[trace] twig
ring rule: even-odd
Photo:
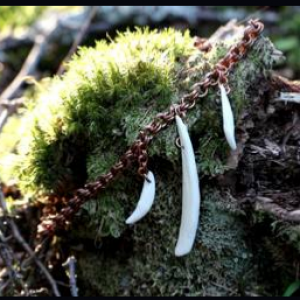
[[[296,111],[293,116],[292,124],[291,125],[284,137],[282,142],[281,147],[283,153],[286,154],[286,145],[288,141],[294,132],[296,127],[297,127],[297,123],[299,122],[299,115],[297,111]]]
[[[8,279],[7,281],[0,286],[0,297],[4,296],[3,295],[3,291],[9,286],[10,286],[11,282],[11,279]]]
[[[17,112],[19,108],[24,106],[25,98],[21,97],[22,98],[18,98],[10,100],[11,101],[5,100],[1,101],[0,106],[0,133],[1,131],[1,130],[5,124],[9,116]],[[2,108],[3,116],[1,116],[1,115],[1,110]]]
[[[278,98],[273,99],[277,101],[282,101],[288,103],[286,102],[291,102],[300,104],[300,93],[297,93],[281,92]]]
[[[29,256],[33,258],[36,264],[40,269],[47,279],[52,288],[52,290],[55,296],[59,297],[61,296],[56,283],[55,281],[47,269],[43,264],[36,256],[34,252],[26,242],[22,236],[17,226],[13,220],[13,219],[9,217],[4,198],[4,197],[2,192],[0,188],[0,204],[3,211],[4,216],[6,216],[7,220],[7,222],[9,225],[12,231],[12,233],[14,237],[17,241],[29,255]]]
[[[287,211],[287,210],[274,203],[272,199],[267,197],[257,196],[256,199],[257,200],[256,205],[256,209],[259,210],[263,210],[268,212],[283,220],[290,222],[295,222],[299,223],[300,221],[300,210]]]
[[[3,260],[4,261],[8,271],[8,274],[13,283],[14,283],[17,277],[17,272],[12,265],[13,265],[13,259],[11,253],[13,252],[10,247],[7,243],[8,240],[3,233],[3,229],[1,227],[0,229],[0,242],[1,240],[0,247],[0,255]],[[6,205],[5,207],[6,203],[3,203],[3,214],[3,215],[6,220]],[[0,198],[2,202],[3,196],[2,192],[0,189]]]
[[[0,228],[0,255],[2,258],[6,266],[8,271],[9,279],[5,284],[1,286],[1,293],[9,286],[12,284],[15,288],[17,282],[17,285],[21,286],[23,291],[25,292],[25,296],[29,296],[30,294],[27,287],[22,278],[22,274],[16,270],[16,269],[13,265],[16,261],[20,267],[21,265],[20,261],[16,258],[16,257],[13,250],[9,244],[7,243],[11,240],[12,236],[6,237],[4,235],[2,231],[2,228]],[[2,214],[4,214],[4,217],[7,221],[7,213],[6,211]],[[3,197],[2,191],[0,189],[0,198]],[[9,284],[6,283],[8,282]]]
[[[16,97],[21,87],[25,77],[29,76],[34,74],[38,64],[41,58],[47,43],[48,38],[54,29],[51,30],[45,34],[39,34],[36,36],[34,44],[27,58],[18,74],[12,82],[4,91],[0,96],[0,103],[4,101],[8,101]],[[0,109],[0,132],[5,124],[9,115],[9,109],[5,108]]]
[[[86,20],[83,24],[74,41],[68,53],[61,64],[57,72],[57,75],[61,75],[64,73],[65,69],[65,65],[70,59],[77,49],[78,47],[82,42],[85,36],[89,29],[89,27],[93,18],[94,18],[97,12],[97,6],[91,6],[90,11]]]
[[[20,87],[23,82],[23,78],[32,74],[35,70],[42,54],[44,50],[46,38],[46,36],[40,34],[36,37],[34,45],[20,71],[11,84],[5,89],[0,98],[0,102],[4,100],[10,99],[16,96],[17,92],[18,92]]]
[[[66,267],[68,266],[69,268],[69,278],[71,295],[74,297],[78,297],[78,290],[76,280],[76,260],[74,256],[72,256],[67,259],[67,261],[62,265]]]
[[[11,255],[10,255],[12,251],[11,250],[9,246],[1,239],[0,248],[0,255],[7,268],[8,273],[9,277],[12,281],[14,283],[18,277],[17,275],[17,271],[14,269],[13,264],[13,259]],[[1,236],[2,238],[2,233]]]
[[[19,287],[20,285],[25,294],[25,296],[30,296],[30,293],[27,286],[24,281],[23,281],[21,272],[16,270],[13,266],[14,262],[17,262],[19,266],[21,265],[19,260],[16,257],[11,247],[5,242],[2,240],[6,240],[2,235],[1,239],[0,250],[1,248],[0,254],[8,270],[9,278],[8,283],[9,281],[9,285],[5,284],[1,286],[1,291],[0,295],[6,288],[8,286],[12,284],[16,287],[16,281]]]
[[[55,296],[59,297],[61,296],[56,283],[55,281],[47,269],[43,264],[36,256],[34,252],[26,242],[20,233],[17,226],[16,225],[12,219],[9,219],[8,222],[12,230],[13,234],[15,238],[23,248],[34,260],[37,265],[44,274],[50,284],[52,288],[52,290]]]
[[[18,98],[14,99],[7,101],[8,100],[4,101],[6,100],[1,101],[0,106],[1,106],[6,109],[11,109],[15,110],[20,107],[24,106],[25,98],[23,97]]]
[[[279,92],[296,93],[300,93],[300,82],[298,81],[291,81],[288,79],[278,75],[273,75],[270,80],[270,85],[275,92]]]
[[[23,47],[27,47],[31,46],[34,42],[33,39],[28,36],[20,37],[16,37],[9,35],[6,36],[6,37],[2,39],[0,37],[0,53],[3,52],[16,49],[17,48]]]

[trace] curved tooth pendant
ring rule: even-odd
[[[150,170],[149,172],[148,170],[147,177],[149,179],[149,183],[146,179],[144,181],[142,190],[140,198],[138,202],[137,206],[129,218],[127,218],[126,223],[127,224],[133,224],[138,221],[142,218],[148,213],[151,208],[154,201],[155,193],[155,179],[153,174]]]
[[[235,129],[233,113],[231,107],[227,94],[223,85],[219,85],[219,86],[221,93],[222,110],[223,118],[223,128],[227,142],[232,150],[236,150],[237,146],[236,147],[235,133]]]
[[[198,176],[193,148],[186,125],[182,121],[180,117],[176,115],[176,122],[181,143],[182,165],[182,173],[183,177],[182,190],[182,210],[180,230],[178,239],[175,250],[175,256],[182,256],[187,254],[191,251],[196,235],[198,225],[200,210],[200,189]]]

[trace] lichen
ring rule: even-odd
[[[201,222],[197,237],[197,241],[192,252],[187,256],[179,259],[174,256],[174,250],[179,228],[180,212],[180,198],[177,183],[180,179],[180,170],[173,175],[155,170],[157,175],[158,189],[159,196],[150,214],[138,224],[124,233],[133,245],[129,244],[130,250],[124,254],[119,253],[126,242],[119,247],[111,248],[109,253],[102,248],[97,258],[91,258],[90,253],[79,254],[78,258],[83,271],[87,266],[91,272],[87,276],[85,272],[84,282],[87,292],[92,287],[95,293],[107,296],[117,295],[150,296],[154,295],[185,296],[220,296],[229,295],[228,291],[235,295],[241,294],[247,290],[255,291],[257,271],[253,263],[253,254],[247,244],[247,239],[245,235],[245,216],[237,209],[237,203],[225,195],[221,195],[213,189],[207,190],[203,195],[201,214]],[[236,213],[228,213],[228,206],[236,208]],[[239,292],[239,286],[243,286],[247,281],[247,287]],[[92,279],[89,285],[90,277],[97,276],[97,279]],[[95,269],[102,269],[104,272],[96,272]],[[127,281],[126,286],[122,285],[123,280]],[[101,242],[106,245],[106,238]],[[90,270],[93,263],[94,270]]]

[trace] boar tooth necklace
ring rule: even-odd
[[[221,93],[222,110],[223,120],[223,128],[226,139],[229,145],[232,150],[236,150],[237,146],[236,145],[235,135],[234,130],[235,132],[234,123],[234,119],[233,114],[230,103],[228,98],[227,93],[222,83],[219,86]]]
[[[145,216],[150,210],[154,200],[155,192],[155,181],[153,173],[147,168],[148,158],[148,146],[154,137],[160,132],[168,127],[175,121],[177,126],[181,143],[183,185],[182,186],[182,212],[180,230],[178,239],[175,250],[175,255],[180,256],[185,255],[190,252],[194,242],[199,221],[200,199],[200,189],[193,148],[189,136],[186,125],[183,124],[181,117],[185,116],[187,112],[195,106],[197,100],[205,97],[208,93],[209,88],[218,85],[220,90],[222,107],[223,121],[223,129],[227,142],[232,150],[236,150],[236,145],[233,113],[227,95],[230,91],[228,84],[228,74],[233,68],[245,55],[249,49],[257,39],[264,27],[262,23],[257,20],[250,20],[241,40],[230,48],[228,52],[216,65],[214,69],[205,75],[203,81],[195,84],[192,91],[181,98],[180,103],[171,105],[168,111],[158,114],[149,125],[145,126],[139,133],[138,137],[116,164],[112,166],[109,172],[99,177],[96,181],[85,184],[85,186],[75,191],[73,198],[70,199],[65,207],[55,214],[46,214],[41,218],[41,222],[38,228],[38,237],[42,237],[46,235],[53,235],[57,229],[66,227],[69,223],[71,219],[84,203],[96,196],[111,182],[134,162],[138,163],[138,173],[144,180],[141,196],[136,208],[132,214],[126,221],[127,224],[133,224]]]
[[[145,216],[151,208],[154,201],[155,193],[155,179],[153,173],[149,170],[147,174],[147,179],[144,180],[143,188],[142,189],[141,196],[139,200],[136,208],[129,218],[126,220],[126,224],[132,224],[136,222]]]
[[[187,126],[182,121],[180,117],[176,114],[176,123],[180,139],[182,159],[182,212],[180,230],[178,239],[175,250],[175,256],[182,256],[187,254],[191,251],[196,235],[198,225],[200,209],[200,189],[195,157],[192,144],[188,133]]]

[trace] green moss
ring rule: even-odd
[[[117,148],[116,154],[121,154],[136,134],[136,127],[129,120],[135,119],[138,126],[144,125],[147,111],[150,118],[163,107],[167,107],[171,102],[176,100],[176,85],[175,78],[177,67],[177,59],[187,58],[193,51],[191,39],[187,33],[183,35],[170,29],[162,33],[137,30],[135,33],[127,33],[120,35],[115,42],[108,44],[103,41],[99,42],[95,49],[89,48],[82,48],[78,56],[74,58],[70,64],[70,71],[61,79],[55,78],[46,91],[38,95],[38,105],[28,113],[24,121],[26,125],[25,137],[21,141],[19,149],[21,164],[15,168],[19,174],[20,184],[23,189],[30,191],[58,192],[63,185],[67,187],[64,193],[68,192],[75,185],[80,185],[85,179],[85,162],[89,153],[97,149],[102,153],[113,143]],[[78,172],[83,173],[79,181],[74,183],[74,179],[78,177]],[[139,112],[139,118],[134,115],[134,111]]]
[[[98,42],[96,48],[82,48],[70,63],[68,72],[62,77],[51,80],[46,90],[37,95],[37,105],[29,110],[23,124],[23,136],[18,146],[17,161],[14,174],[18,179],[23,192],[68,194],[86,182],[94,179],[107,170],[116,159],[123,153],[136,137],[139,130],[159,112],[166,110],[173,103],[178,103],[182,95],[190,91],[192,85],[203,77],[230,47],[235,40],[215,44],[214,51],[206,55],[193,47],[193,41],[188,32],[183,34],[174,30],[153,31],[138,29],[134,32],[125,32],[109,43],[104,41]],[[251,267],[252,259],[251,249],[247,247],[243,217],[232,198],[220,194],[215,187],[204,186],[201,226],[193,252],[187,257],[180,259],[174,257],[174,249],[179,227],[181,209],[180,198],[181,174],[180,153],[174,143],[177,135],[175,126],[170,126],[153,140],[149,150],[149,167],[156,175],[157,187],[155,203],[149,215],[132,228],[125,227],[125,220],[136,204],[142,184],[136,173],[135,165],[99,196],[84,205],[78,217],[77,229],[72,232],[75,238],[96,240],[105,245],[110,243],[112,237],[120,239],[126,237],[130,247],[126,252],[124,265],[116,256],[120,252],[112,250],[101,254],[99,260],[85,252],[79,259],[82,286],[89,287],[104,295],[122,294],[143,295],[219,295],[240,294],[249,288],[255,290],[256,269]],[[203,179],[226,171],[226,158],[230,150],[224,138],[219,96],[213,88],[206,98],[200,99],[185,120],[189,127],[196,154],[197,165]],[[229,75],[231,91],[230,98],[237,120],[239,112],[248,105],[252,96],[257,94],[257,82],[263,82],[272,66],[271,56],[273,49],[268,39],[260,38],[249,53]]]
[[[91,155],[97,151],[100,159],[110,148],[115,158],[122,154],[137,136],[138,131],[150,121],[158,112],[166,110],[172,103],[178,103],[182,94],[188,92],[192,84],[200,80],[202,75],[212,68],[212,63],[218,60],[234,41],[219,44],[206,56],[193,47],[193,41],[188,32],[183,34],[170,29],[161,32],[137,29],[134,33],[127,32],[118,36],[114,42],[99,41],[95,48],[82,48],[69,64],[69,71],[61,78],[54,78],[44,92],[38,93],[36,107],[31,109],[24,121],[24,137],[20,142],[18,163],[15,167],[21,187],[24,191],[39,192],[54,192],[60,194],[67,194],[90,178],[87,161],[91,161]],[[187,121],[194,139],[199,141],[197,152],[201,158],[202,174],[213,175],[224,171],[224,148],[228,151],[222,132],[220,106],[216,101],[216,92],[211,92],[207,98],[201,99],[194,110],[190,112]],[[232,104],[239,112],[247,103],[247,91],[254,80],[261,77],[260,70],[266,67],[266,61],[270,60],[266,53],[270,53],[271,49],[257,50],[266,44],[263,38],[252,52],[253,60],[244,60],[230,76],[230,84],[232,91]],[[174,165],[178,163],[178,151],[174,144],[177,133],[173,125],[154,140],[149,151],[151,156],[158,155],[167,159]],[[103,166],[92,166],[95,175],[103,172]],[[210,146],[204,149],[202,143],[208,141]]]
[[[127,229],[124,233],[131,242],[128,246],[124,241],[117,247],[109,247],[109,239],[103,238],[101,242],[111,249],[108,253],[105,248],[94,258],[92,253],[79,254],[78,259],[83,271],[87,265],[89,269],[93,266],[94,270],[82,277],[86,291],[94,290],[93,294],[108,295],[137,295],[141,296],[162,295],[176,296],[180,295],[193,296],[223,296],[231,293],[237,295],[249,290],[253,291],[256,287],[256,267],[253,263],[253,254],[247,244],[247,238],[245,234],[245,218],[237,207],[237,203],[229,197],[220,194],[214,190],[210,189],[203,193],[200,228],[193,251],[187,256],[179,259],[174,256],[175,245],[179,230],[180,210],[180,195],[177,184],[180,180],[180,170],[173,175],[155,170],[158,184],[158,197],[150,214],[133,227],[133,233]],[[125,244],[129,248],[126,252],[120,253]],[[240,290],[238,289],[247,283],[247,287]],[[95,275],[95,269],[103,269]],[[228,207],[232,208],[232,213],[228,213]],[[128,282],[125,286],[121,285],[124,281]]]
[[[179,259],[174,256],[175,243],[178,235],[180,216],[180,194],[175,192],[179,189],[172,181],[180,180],[180,172],[175,178],[169,177],[169,186],[160,187],[159,191],[164,187],[164,197],[157,200],[161,202],[152,211],[147,221],[142,222],[135,227],[134,237],[135,243],[135,254],[131,261],[135,265],[136,272],[134,280],[134,293],[150,296],[153,289],[157,295],[226,295],[226,289],[232,289],[241,275],[245,270],[251,256],[245,244],[241,243],[243,239],[243,223],[217,205],[226,198],[217,194],[203,193],[202,210],[202,218],[196,242],[192,252],[189,256]],[[231,228],[232,221],[237,223],[237,227]],[[142,281],[148,288],[141,289]],[[150,226],[159,222],[160,226]],[[217,285],[224,286],[224,291]],[[146,249],[147,255],[141,250]],[[172,198],[168,195],[177,195]]]

